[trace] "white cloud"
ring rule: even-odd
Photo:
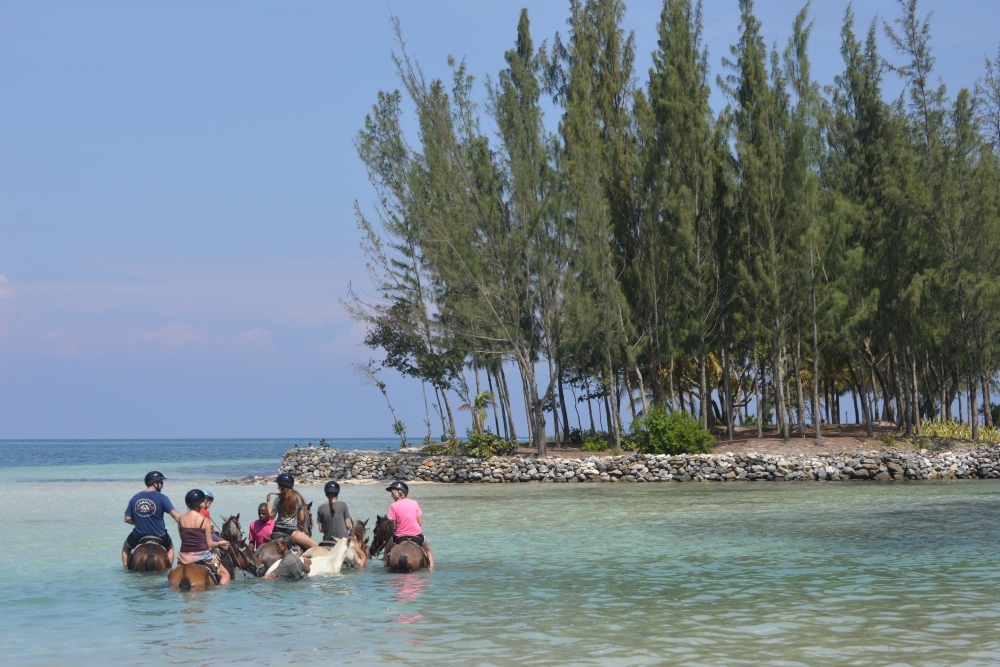
[[[12,299],[16,297],[16,293],[14,289],[9,286],[9,282],[7,278],[4,274],[0,274],[0,299]]]

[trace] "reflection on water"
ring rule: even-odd
[[[71,467],[60,477],[89,479],[83,484],[15,483],[0,470],[0,533],[6,537],[0,555],[0,648],[6,664],[272,664],[543,665],[762,664],[837,665],[986,665],[1000,663],[1000,533],[997,529],[1000,485],[995,482],[814,485],[551,485],[415,486],[413,491],[424,510],[425,526],[438,558],[437,571],[394,576],[377,563],[333,577],[286,582],[235,579],[228,587],[186,594],[169,589],[163,576],[122,573],[117,553],[127,530],[120,517],[137,482],[100,482]],[[342,496],[358,520],[385,513],[389,498],[380,487],[345,487]],[[255,512],[261,487],[216,487],[215,516]],[[205,487],[215,480],[190,478],[167,489],[176,503],[189,486]],[[321,500],[321,488],[304,487],[306,500]],[[127,465],[102,475],[117,480]]]

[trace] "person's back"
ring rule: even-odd
[[[307,569],[302,559],[293,552],[289,550],[284,554],[276,569],[272,572],[279,578],[300,579],[305,577],[307,573]]]
[[[180,516],[170,500],[162,491],[165,478],[159,471],[152,471],[145,476],[146,488],[133,496],[130,500],[124,514],[124,521],[134,527],[122,546],[122,557],[123,567],[128,568],[129,555],[144,538],[155,537],[166,550],[169,563],[173,563],[174,551],[172,542],[164,522],[164,513],[170,514],[176,521]]]
[[[352,518],[345,502],[332,500],[318,507],[317,516],[319,524],[323,530],[323,542],[332,542],[338,539],[349,537],[348,521]]]
[[[399,537],[404,536],[414,536],[419,535],[423,532],[418,519],[422,513],[418,503],[412,499],[404,497],[394,501],[391,505],[388,514],[388,518],[396,522],[395,536]]]

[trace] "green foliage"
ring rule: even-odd
[[[603,432],[592,435],[588,435],[583,438],[583,444],[581,447],[581,451],[588,452],[604,452],[611,448],[611,445]]]
[[[454,455],[455,450],[453,446],[449,444],[433,444],[424,448],[423,453],[433,456],[449,456]]]
[[[685,411],[676,411],[668,414],[662,408],[656,407],[649,411],[648,415],[636,418],[632,425],[632,440],[640,452],[652,454],[710,453],[715,443],[715,439],[708,430],[701,426],[698,420]]]
[[[929,422],[922,422],[922,432],[924,436],[961,440],[972,440],[972,429],[970,424],[950,420],[946,421],[936,419]],[[979,432],[980,441],[995,444],[1000,444],[1000,433],[995,429],[980,427]]]
[[[400,437],[401,447],[407,447],[406,432],[406,426],[402,421],[397,419],[393,425],[393,431],[396,435]]]
[[[517,452],[517,444],[509,441],[487,430],[480,434],[474,433],[470,434],[468,441],[461,445],[466,455],[483,459],[487,459],[493,456],[508,456]]]

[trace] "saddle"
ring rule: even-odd
[[[148,535],[143,537],[142,537],[136,547],[131,550],[130,555],[134,554],[135,550],[140,546],[147,544],[155,544],[165,548],[161,537],[152,535]]]

